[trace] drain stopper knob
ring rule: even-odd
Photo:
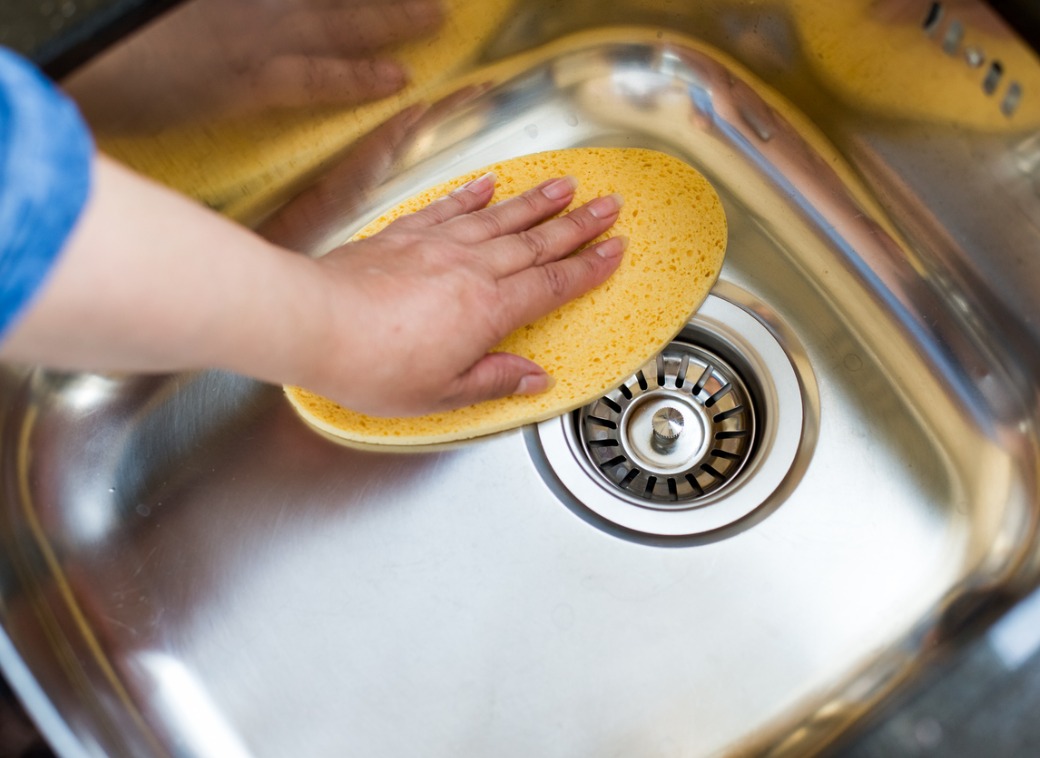
[[[652,427],[653,431],[652,442],[653,447],[661,452],[669,452],[675,445],[683,430],[684,424],[684,418],[681,412],[672,407],[666,407],[657,411],[652,418]]]

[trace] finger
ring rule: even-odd
[[[319,181],[295,197],[260,225],[257,230],[263,237],[284,247],[308,253],[324,252],[328,244],[327,234],[340,227],[339,211],[345,207],[353,207],[359,198],[384,179],[391,167],[397,150],[404,141],[408,132],[427,109],[425,105],[416,104],[395,115],[353,145]]]
[[[495,175],[490,172],[464,184],[418,211],[403,217],[393,222],[390,227],[400,230],[426,228],[444,223],[459,216],[478,210],[486,206],[493,196],[495,187]]]
[[[501,339],[514,330],[537,319],[604,282],[617,269],[628,241],[623,237],[613,237],[566,258],[526,269],[500,281],[499,286],[504,309],[499,326]]]
[[[571,202],[577,183],[573,177],[564,177],[547,181],[519,195],[479,211],[454,219],[446,228],[456,241],[472,244],[481,242],[526,230],[563,209]]]
[[[621,208],[621,198],[616,195],[608,195],[596,199],[559,218],[553,219],[527,230],[494,241],[492,253],[488,257],[494,271],[500,276],[508,276],[534,266],[541,266],[566,257],[574,251],[602,234],[616,222]]]
[[[409,134],[427,111],[428,106],[420,103],[412,105],[397,113],[354,143],[340,160],[315,186],[325,199],[330,213],[332,208],[342,208],[349,205],[342,196],[363,194],[382,181],[389,172]]]
[[[307,105],[353,105],[384,98],[402,89],[409,82],[405,70],[394,61],[370,59],[351,60],[298,55],[275,56],[267,61],[256,71],[252,81],[252,92],[266,105],[277,107],[293,107]]]
[[[492,88],[493,82],[486,81],[481,83],[465,86],[447,95],[432,103],[425,117],[424,122],[439,124],[449,115],[457,112],[463,107],[487,92]]]
[[[507,353],[490,353],[477,362],[456,381],[445,409],[460,407],[483,401],[516,394],[529,395],[546,391],[552,386],[553,380],[535,363],[518,355]]]
[[[342,55],[357,57],[368,54],[389,46],[427,35],[435,30],[443,23],[444,13],[438,0],[410,0],[406,2],[376,3],[324,9],[311,9],[293,13],[280,22],[281,45],[285,52],[319,55]]]

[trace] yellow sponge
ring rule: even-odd
[[[420,193],[371,222],[355,238],[369,237],[398,217],[417,210],[461,184],[492,170],[497,175],[496,202],[514,196],[548,178],[571,174],[580,182],[571,209],[597,196],[614,192],[623,195],[624,206],[617,222],[607,235],[627,235],[630,242],[619,268],[608,282],[508,336],[495,350],[515,353],[539,363],[557,382],[548,392],[533,396],[514,396],[420,417],[379,418],[357,413],[301,388],[287,387],[284,392],[305,421],[336,437],[355,442],[398,445],[439,443],[485,435],[553,417],[592,401],[627,378],[672,340],[709,292],[721,269],[727,238],[726,219],[719,198],[707,180],[689,165],[663,153],[641,149],[579,148],[533,154],[489,166]]]

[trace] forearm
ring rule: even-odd
[[[144,371],[163,371],[212,366],[226,368],[278,382],[299,381],[297,352],[306,348],[302,340],[313,331],[315,301],[307,299],[306,284],[315,275],[313,261],[275,247],[249,231],[196,204],[129,171],[103,157],[96,158],[91,197],[47,281],[26,313],[0,346],[0,358],[72,369]]]
[[[78,370],[158,372],[213,367],[226,369],[271,382],[308,387],[358,411],[383,415],[419,414],[510,394],[542,392],[552,384],[542,368],[525,357],[490,350],[508,334],[604,281],[619,264],[625,241],[614,237],[569,255],[607,230],[618,217],[619,199],[603,196],[555,219],[574,197],[574,182],[565,178],[551,181],[488,208],[496,184],[491,174],[468,184],[371,237],[337,249],[316,260],[286,250],[103,157],[97,157],[90,198],[41,288],[0,344],[0,359]],[[423,367],[421,382],[398,382],[401,360]]]
[[[8,183],[0,201],[0,360],[75,370],[154,372],[223,368],[274,383],[301,385],[362,412],[392,415],[425,413],[512,394],[544,391],[553,380],[529,358],[493,350],[507,335],[604,282],[619,264],[625,242],[620,237],[592,243],[618,219],[618,198],[601,197],[559,216],[575,197],[575,180],[559,177],[491,206],[496,184],[491,173],[464,185],[369,238],[343,246],[316,260],[295,254],[97,154],[77,110],[28,63],[0,49],[0,140],[0,173]],[[416,381],[399,382],[401,362],[422,367]],[[329,175],[333,183],[355,181],[355,172]]]

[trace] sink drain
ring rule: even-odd
[[[676,340],[634,376],[603,397],[579,411],[579,430],[583,449],[596,471],[620,490],[642,497],[649,505],[661,507],[683,507],[715,493],[736,480],[752,451],[755,432],[755,401],[740,375],[724,358],[706,347]]]
[[[538,424],[536,440],[552,473],[575,500],[572,504],[627,529],[652,535],[675,536],[703,534],[737,522],[771,499],[793,468],[802,442],[806,417],[802,383],[786,350],[760,318],[769,314],[769,309],[735,287],[721,287],[742,305],[712,294],[674,341],[621,385],[576,412]]]

